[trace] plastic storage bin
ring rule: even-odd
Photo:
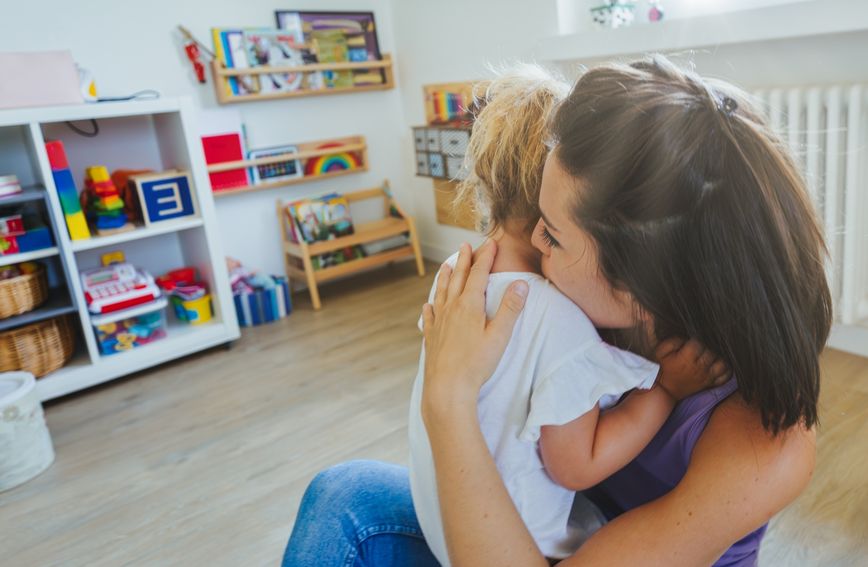
[[[192,300],[184,300],[176,296],[171,296],[171,302],[175,315],[178,320],[194,325],[203,324],[209,322],[212,318],[212,314],[211,297],[209,293],[199,298]]]
[[[97,316],[92,316],[91,321],[101,353],[105,355],[109,355],[128,350],[153,342],[166,336],[166,321],[165,310],[167,303],[166,298],[160,298],[155,301],[129,309]]]

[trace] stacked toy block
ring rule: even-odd
[[[78,192],[69,166],[63,143],[58,140],[46,142],[46,148],[56,189],[59,196],[71,239],[76,240],[86,239],[90,237],[90,232],[80,204]]]
[[[124,203],[117,188],[112,181],[105,166],[91,166],[86,169],[85,189],[90,197],[88,201],[89,215],[99,233],[103,234],[124,231],[133,227],[127,223],[128,218],[124,210]]]

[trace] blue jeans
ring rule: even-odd
[[[356,460],[337,465],[319,473],[307,488],[301,503],[298,515],[283,558],[283,567],[348,567],[439,566],[427,545],[417,520],[411,497],[408,468],[380,462]]]

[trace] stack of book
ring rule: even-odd
[[[20,193],[22,190],[17,177],[14,175],[4,175],[0,177],[0,197]]]

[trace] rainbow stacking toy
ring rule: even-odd
[[[56,189],[61,203],[71,240],[89,239],[91,235],[84,215],[82,211],[76,186],[68,164],[63,143],[58,140],[46,142],[46,149]]]
[[[128,217],[123,211],[124,203],[105,166],[91,166],[86,169],[85,178],[86,190],[89,194],[88,207],[88,214],[95,226],[99,234],[103,235],[128,230],[133,227],[127,223]]]

